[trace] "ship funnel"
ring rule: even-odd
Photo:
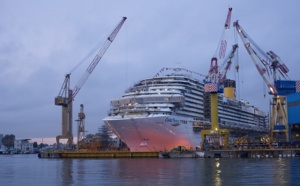
[[[236,82],[234,80],[226,79],[224,82],[224,95],[226,98],[230,98],[234,99],[236,98],[235,94]]]

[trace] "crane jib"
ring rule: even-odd
[[[74,98],[77,94],[87,79],[99,62],[106,51],[109,47],[112,42],[115,38],[122,26],[127,18],[125,17],[123,17],[121,21],[109,36],[108,38],[93,60],[73,90],[73,94],[72,97]],[[67,97],[68,93],[67,93],[70,88],[70,74],[67,74],[65,78],[64,82],[59,93],[58,97]]]
[[[90,75],[97,65],[102,58],[105,53],[109,47],[110,45],[113,41],[124,23],[127,18],[125,17],[124,16],[121,22],[120,22],[110,35],[106,41],[103,46],[99,51],[89,66],[86,71],[81,78],[77,84],[74,89],[73,95],[73,99],[77,94],[78,92],[81,88]]]
[[[122,21],[121,21],[110,35],[106,41],[93,60],[73,90],[69,88],[70,86],[70,74],[67,74],[58,96],[55,99],[55,105],[63,106],[62,107],[62,134],[57,136],[56,139],[58,149],[59,147],[59,140],[63,138],[67,138],[68,139],[67,143],[70,148],[72,148],[73,144],[73,125],[72,123],[73,119],[72,115],[73,111],[72,108],[73,100],[82,87],[85,82],[103,56],[110,45],[114,39],[124,23],[127,17],[123,17]]]

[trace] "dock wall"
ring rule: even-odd
[[[78,151],[57,151],[53,150],[55,151],[46,151],[39,154],[39,157],[42,158],[142,158],[155,158],[159,156],[159,153],[157,152],[139,152],[119,151],[88,151],[84,152]]]

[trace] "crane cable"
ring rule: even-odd
[[[99,49],[103,46],[103,42],[104,44],[108,38],[104,38],[100,40],[85,57],[71,70],[69,74],[71,74],[73,72],[83,63],[90,57]],[[117,28],[112,29],[114,30]]]
[[[89,58],[101,47],[104,42],[102,41],[105,39],[103,39],[94,46],[96,47],[93,47],[91,51],[76,65],[70,72],[69,74],[73,73],[77,68],[81,65]]]

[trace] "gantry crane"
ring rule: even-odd
[[[207,138],[212,138],[214,147],[219,147],[220,145],[226,148],[228,147],[229,133],[228,129],[219,129],[218,106],[218,93],[223,93],[224,89],[224,82],[226,78],[227,71],[229,70],[232,63],[232,59],[238,47],[237,45],[233,45],[233,48],[229,55],[226,57],[220,69],[218,65],[218,59],[217,55],[218,53],[219,59],[223,59],[225,56],[227,45],[226,34],[230,28],[230,24],[232,8],[229,8],[227,16],[224,27],[224,29],[219,45],[215,54],[211,60],[209,72],[205,80],[204,91],[210,95],[211,113],[211,129],[207,130],[201,130],[202,145],[204,145]]]
[[[58,95],[55,99],[55,105],[62,106],[62,134],[56,137],[57,147],[59,147],[59,140],[62,139],[68,139],[67,143],[71,148],[73,144],[73,133],[72,129],[73,123],[72,125],[73,117],[72,115],[73,111],[72,105],[75,97],[77,95],[81,88],[99,62],[117,35],[122,26],[127,18],[123,17],[122,19],[116,27],[109,36],[102,47],[98,52],[77,84],[74,88],[75,89],[70,89],[70,75],[72,74],[66,74],[64,82]]]
[[[272,107],[270,122],[270,137],[277,138],[277,140],[283,140],[284,137],[287,142],[289,141],[289,131],[287,111],[287,106],[286,95],[296,92],[296,81],[289,80],[288,74],[289,70],[287,67],[275,53],[271,51],[265,53],[249,36],[236,20],[236,22],[234,22],[234,26],[251,58],[259,73],[262,78],[267,85],[270,91],[269,93],[274,96],[271,103]],[[280,135],[284,134],[285,136]]]

